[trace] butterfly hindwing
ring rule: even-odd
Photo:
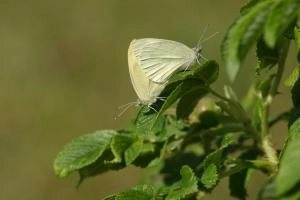
[[[156,83],[152,81],[146,76],[139,63],[137,59],[137,58],[132,51],[131,45],[128,50],[128,60],[129,72],[132,84],[134,89],[138,96],[140,103],[144,104],[145,105],[150,105],[155,102],[157,98],[164,88],[165,84]]]

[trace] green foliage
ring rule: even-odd
[[[104,199],[108,200],[131,200],[135,199],[144,200],[154,200],[155,198],[155,190],[152,186],[148,185],[140,185],[126,191],[120,193],[116,195],[115,195],[110,196]]]
[[[278,196],[282,196],[286,194],[295,188],[296,188],[296,191],[292,191],[292,193],[297,192],[298,188],[299,188],[300,174],[300,167],[299,169],[300,161],[299,157],[300,151],[300,147],[299,149],[300,141],[300,116],[298,113],[297,119],[290,125],[289,130],[289,134],[287,139],[285,148],[281,155],[280,162],[280,167],[278,173],[278,174],[275,180],[276,192]],[[299,107],[297,111],[299,112]]]
[[[103,130],[101,131],[97,131],[94,133],[81,136],[75,139],[70,143],[66,145],[63,149],[58,155],[54,163],[54,168],[56,175],[60,177],[64,177],[68,175],[72,172],[80,169],[94,162],[101,156],[102,156],[104,151],[109,147],[110,143],[112,137],[118,133],[113,130]]]
[[[56,176],[65,177],[76,170],[80,175],[80,183],[85,179],[112,170],[118,170],[133,165],[150,170],[145,174],[143,183],[127,190],[110,196],[105,199],[123,200],[136,199],[192,199],[199,198],[208,193],[212,192],[221,179],[229,176],[229,189],[232,196],[239,199],[247,199],[247,186],[253,171],[260,170],[268,177],[268,181],[261,189],[258,195],[258,199],[299,199],[300,173],[298,166],[300,165],[299,153],[300,139],[300,81],[299,62],[285,83],[291,91],[294,108],[287,108],[286,112],[271,117],[270,110],[272,103],[278,92],[284,70],[290,42],[295,42],[297,50],[295,60],[299,61],[299,50],[300,0],[252,0],[242,7],[239,15],[228,29],[223,41],[221,51],[230,80],[234,80],[252,46],[256,45],[257,68],[253,68],[253,75],[256,79],[249,87],[247,95],[240,100],[230,86],[225,87],[224,96],[213,90],[211,85],[217,80],[219,73],[219,64],[211,59],[202,64],[197,64],[189,70],[179,72],[172,76],[160,97],[166,97],[165,101],[159,100],[149,107],[145,106],[140,108],[135,118],[128,127],[121,130],[103,130],[78,137],[66,145],[57,156],[54,162],[54,169]],[[270,139],[270,127],[282,120],[289,120],[288,136],[279,156]],[[166,112],[171,108],[177,112]]]
[[[197,192],[198,190],[197,182],[198,182],[197,178],[193,172],[192,169],[187,166],[183,166],[180,171],[181,179],[177,182],[170,186],[171,189],[166,197],[167,200],[179,199],[183,199],[188,197],[188,196],[193,194]]]

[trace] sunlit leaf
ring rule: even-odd
[[[54,162],[54,170],[56,175],[60,177],[64,177],[68,175],[74,171],[78,170],[96,161],[109,146],[112,137],[118,133],[113,130],[101,130],[94,133],[84,135],[74,139],[74,140],[69,143],[65,145],[61,152],[57,156]]]
[[[129,165],[130,164],[139,156],[143,149],[143,141],[141,140],[137,140],[137,141],[133,143],[130,147],[127,148],[124,155],[125,155],[125,161],[126,165]]]
[[[131,136],[126,134],[118,134],[112,138],[111,145],[110,145],[112,153],[113,153],[115,158],[114,159],[115,162],[121,162],[123,158],[123,155],[126,149],[131,145],[134,140],[135,139]]]
[[[266,20],[267,16],[269,12],[272,1],[261,1],[245,11],[246,12],[241,12],[241,14],[235,21],[228,30],[222,44],[222,48],[221,50],[223,59],[224,59],[228,75],[231,81],[234,81],[239,70],[241,66],[241,64],[250,48],[260,36],[262,33],[262,29]]]
[[[289,132],[288,139],[285,145],[285,148],[281,156],[278,174],[275,180],[275,184],[277,195],[281,196],[287,193],[300,183],[300,161],[299,157],[300,153],[300,118],[298,118],[289,128]]]
[[[105,200],[155,200],[155,190],[153,186],[149,185],[139,185],[137,186],[132,188],[118,194],[109,196],[110,197],[106,197]]]
[[[299,11],[300,5],[300,1],[298,0],[280,0],[275,2],[278,3],[273,7],[271,12],[267,20],[266,24],[264,28],[264,38],[269,47],[274,47],[275,45],[277,40],[281,35],[289,26],[295,19]]]
[[[297,26],[295,26],[294,30],[294,34],[295,40],[297,51],[297,57],[299,63],[300,61],[300,28]]]
[[[209,189],[216,185],[216,184],[218,180],[218,173],[216,165],[212,164],[210,164],[204,171],[202,175],[200,181],[201,179],[202,184],[206,187],[205,188]]]
[[[181,180],[173,185],[171,190],[168,195],[167,194],[166,200],[177,200],[185,198],[194,193],[198,191],[198,183],[197,178],[191,168],[187,166],[183,166],[180,171],[181,177],[182,177]]]
[[[290,74],[288,78],[286,79],[285,83],[286,87],[287,85],[291,90],[293,87],[300,78],[300,65],[297,65]]]

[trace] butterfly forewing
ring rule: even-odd
[[[181,43],[175,41],[160,39],[148,38],[143,39],[139,39],[131,41],[132,52],[135,56],[141,68],[149,79],[157,83],[165,83],[174,73],[180,69],[183,70],[187,69],[197,58],[195,51],[187,46]]]
[[[165,84],[156,83],[150,80],[145,74],[140,65],[140,64],[132,50],[132,49],[131,45],[128,50],[128,63],[130,76],[133,87],[135,91],[138,96],[140,103],[141,103],[148,106],[155,102],[157,98],[164,88]]]

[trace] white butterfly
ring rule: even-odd
[[[136,39],[131,42],[128,51],[128,62],[130,75],[132,84],[141,104],[150,106],[152,104],[158,99],[160,98],[159,95],[165,87],[170,77],[176,72],[180,70],[186,70],[195,64],[201,56],[200,53],[202,48],[199,44],[196,48],[191,48],[179,42],[162,39],[146,38],[144,39]]]
[[[200,55],[202,49],[200,45],[193,49],[179,42],[174,41],[170,40],[149,38],[139,39],[132,41],[129,48],[131,48],[138,61],[140,66],[148,78],[157,83],[165,83],[176,71],[181,70],[185,70],[197,62]]]

